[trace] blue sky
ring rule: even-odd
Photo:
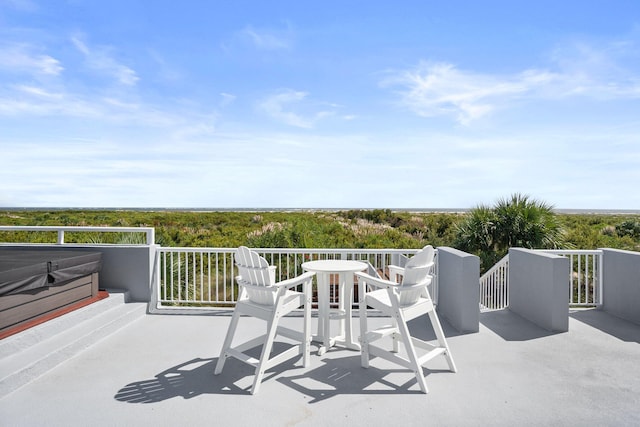
[[[310,208],[468,208],[519,192],[564,209],[640,209],[640,1],[321,1],[168,1],[0,0],[0,207]]]

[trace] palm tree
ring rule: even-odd
[[[493,207],[480,205],[470,211],[468,215],[458,226],[456,232],[456,238],[454,246],[459,249],[476,254],[480,257],[483,271],[487,269],[504,256],[510,247],[522,247],[532,249],[546,249],[557,248],[564,244],[564,233],[551,205],[531,198],[527,195],[516,194],[508,198],[499,199]]]

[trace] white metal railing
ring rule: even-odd
[[[577,306],[585,306],[602,305],[603,282],[602,277],[602,250],[544,250],[544,252],[550,253],[569,258],[572,267],[569,278],[570,288],[570,304]]]
[[[53,232],[57,233],[57,239],[56,244],[60,245],[65,244],[65,232],[96,233],[116,233],[145,234],[145,245],[152,245],[155,241],[155,229],[151,227],[111,227],[89,226],[0,226],[0,232]],[[136,244],[136,240],[127,240],[126,244]],[[95,242],[86,242],[88,243],[95,244]]]
[[[156,250],[158,308],[213,307],[226,307],[233,306],[237,300],[238,290],[235,280],[236,272],[233,259],[235,248],[195,248],[160,247]],[[416,253],[420,249],[313,249],[264,248],[254,249],[272,265],[278,266],[276,272],[278,281],[295,277],[303,273],[301,263],[308,261],[322,259],[339,259],[364,261],[370,264],[369,274],[377,274],[384,277],[387,273],[386,267],[390,264],[403,264],[403,259]],[[337,305],[337,288],[331,288],[330,303]],[[357,305],[357,283],[352,304]],[[318,300],[314,294],[314,301]]]
[[[602,250],[542,250],[541,251],[569,258],[572,267],[568,279],[568,290],[570,294],[570,306],[596,306],[602,304],[603,285],[602,274]],[[509,305],[509,286],[508,277],[509,261],[507,255],[480,278],[480,307],[482,311],[502,309]]]
[[[496,310],[506,308],[509,302],[508,270],[509,262],[508,255],[506,255],[484,274],[480,278],[480,309],[484,311],[489,310]]]

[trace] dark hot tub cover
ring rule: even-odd
[[[101,270],[101,253],[75,250],[30,250],[10,248],[0,248],[0,296],[20,293],[46,287],[61,285],[76,278],[85,276]]]

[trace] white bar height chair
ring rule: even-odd
[[[427,287],[432,281],[432,271],[434,264],[434,249],[429,244],[411,258],[404,267],[389,266],[391,281],[371,276],[365,273],[356,273],[361,290],[360,295],[361,365],[368,369],[370,356],[377,356],[398,364],[413,371],[422,392],[428,394],[428,390],[422,368],[426,362],[440,355],[444,356],[452,373],[457,371]],[[424,314],[428,314],[437,339],[437,346],[410,335],[407,322]],[[367,306],[391,317],[393,324],[369,331],[367,319]],[[388,350],[371,343],[388,336],[392,337],[392,349]],[[404,345],[407,357],[399,355],[399,341]],[[394,279],[398,275],[403,276],[400,284]],[[422,350],[419,357],[416,347]]]
[[[216,375],[222,372],[226,358],[233,357],[255,367],[255,377],[251,390],[251,394],[257,393],[266,370],[298,355],[303,355],[303,366],[307,367],[310,360],[311,322],[311,284],[314,273],[305,273],[297,277],[276,283],[275,278],[276,266],[270,266],[263,257],[246,247],[240,246],[235,253],[235,262],[240,273],[236,278],[241,290],[215,370]],[[249,315],[266,321],[266,333],[232,348],[233,339],[241,315]],[[278,325],[280,318],[303,306],[304,308],[303,324],[302,331],[298,331]],[[276,335],[281,335],[299,343],[276,355],[270,355]],[[245,353],[245,352],[262,344],[261,356],[259,360]],[[291,289],[300,285],[304,288],[301,292]]]

